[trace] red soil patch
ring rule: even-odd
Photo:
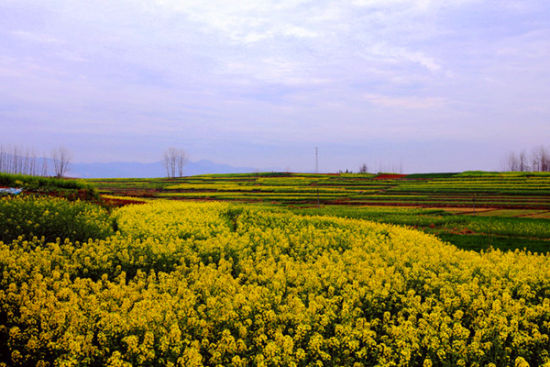
[[[145,204],[145,202],[144,201],[129,199],[109,198],[107,198],[103,197],[102,200],[105,205],[113,207],[121,207],[126,205],[137,204]]]
[[[474,234],[475,232],[468,228],[464,228],[460,229],[456,228],[451,228],[453,229],[447,229],[448,233],[463,235]]]

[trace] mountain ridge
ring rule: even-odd
[[[69,170],[68,175],[72,177],[85,178],[143,178],[166,177],[166,172],[163,161],[146,163],[140,162],[125,162],[114,162],[72,163]],[[218,173],[247,173],[259,171],[257,168],[247,167],[237,167],[226,164],[213,162],[209,160],[201,160],[197,161],[191,161],[187,162],[183,169],[183,176]]]

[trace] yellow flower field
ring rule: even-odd
[[[157,202],[120,208],[113,213],[119,232],[107,238],[84,242],[29,240],[0,243],[0,362],[10,366],[131,366],[467,366],[550,365],[550,259],[548,255],[494,251],[482,253],[464,251],[439,241],[435,237],[407,228],[350,219],[302,216],[224,203]]]

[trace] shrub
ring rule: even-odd
[[[20,187],[26,191],[42,193],[56,193],[60,196],[66,197],[72,199],[98,199],[99,197],[94,185],[90,183],[79,180],[75,180],[56,178],[15,174],[0,173],[0,186]]]
[[[0,241],[9,242],[21,236],[26,239],[31,239],[35,236],[39,238],[43,236],[46,241],[55,241],[57,237],[63,239],[68,238],[74,241],[85,241],[91,238],[104,238],[113,233],[112,222],[106,210],[94,204],[77,200],[72,202],[59,198],[31,196],[24,196],[20,197],[4,197],[0,199]]]

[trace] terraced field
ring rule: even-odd
[[[550,173],[510,173],[464,172],[463,173],[392,175],[263,173],[249,174],[209,175],[185,177],[173,179],[99,179],[91,180],[104,195],[127,196],[152,199],[156,198],[198,201],[213,200],[243,202],[263,206],[267,205],[299,214],[313,214],[372,220],[379,222],[412,226],[433,234],[460,247],[479,250],[494,247],[505,249],[527,248],[532,251],[547,252],[550,247]]]
[[[171,179],[105,179],[93,180],[103,193],[122,195],[141,196],[196,200],[219,200],[275,202],[285,204],[365,205],[380,205],[438,207],[530,209],[550,210],[550,174],[497,173],[491,174],[467,173],[449,174],[442,178],[441,174],[427,175],[411,175],[392,178],[385,178],[389,175],[327,175],[279,173],[219,175],[209,175],[186,177]]]

